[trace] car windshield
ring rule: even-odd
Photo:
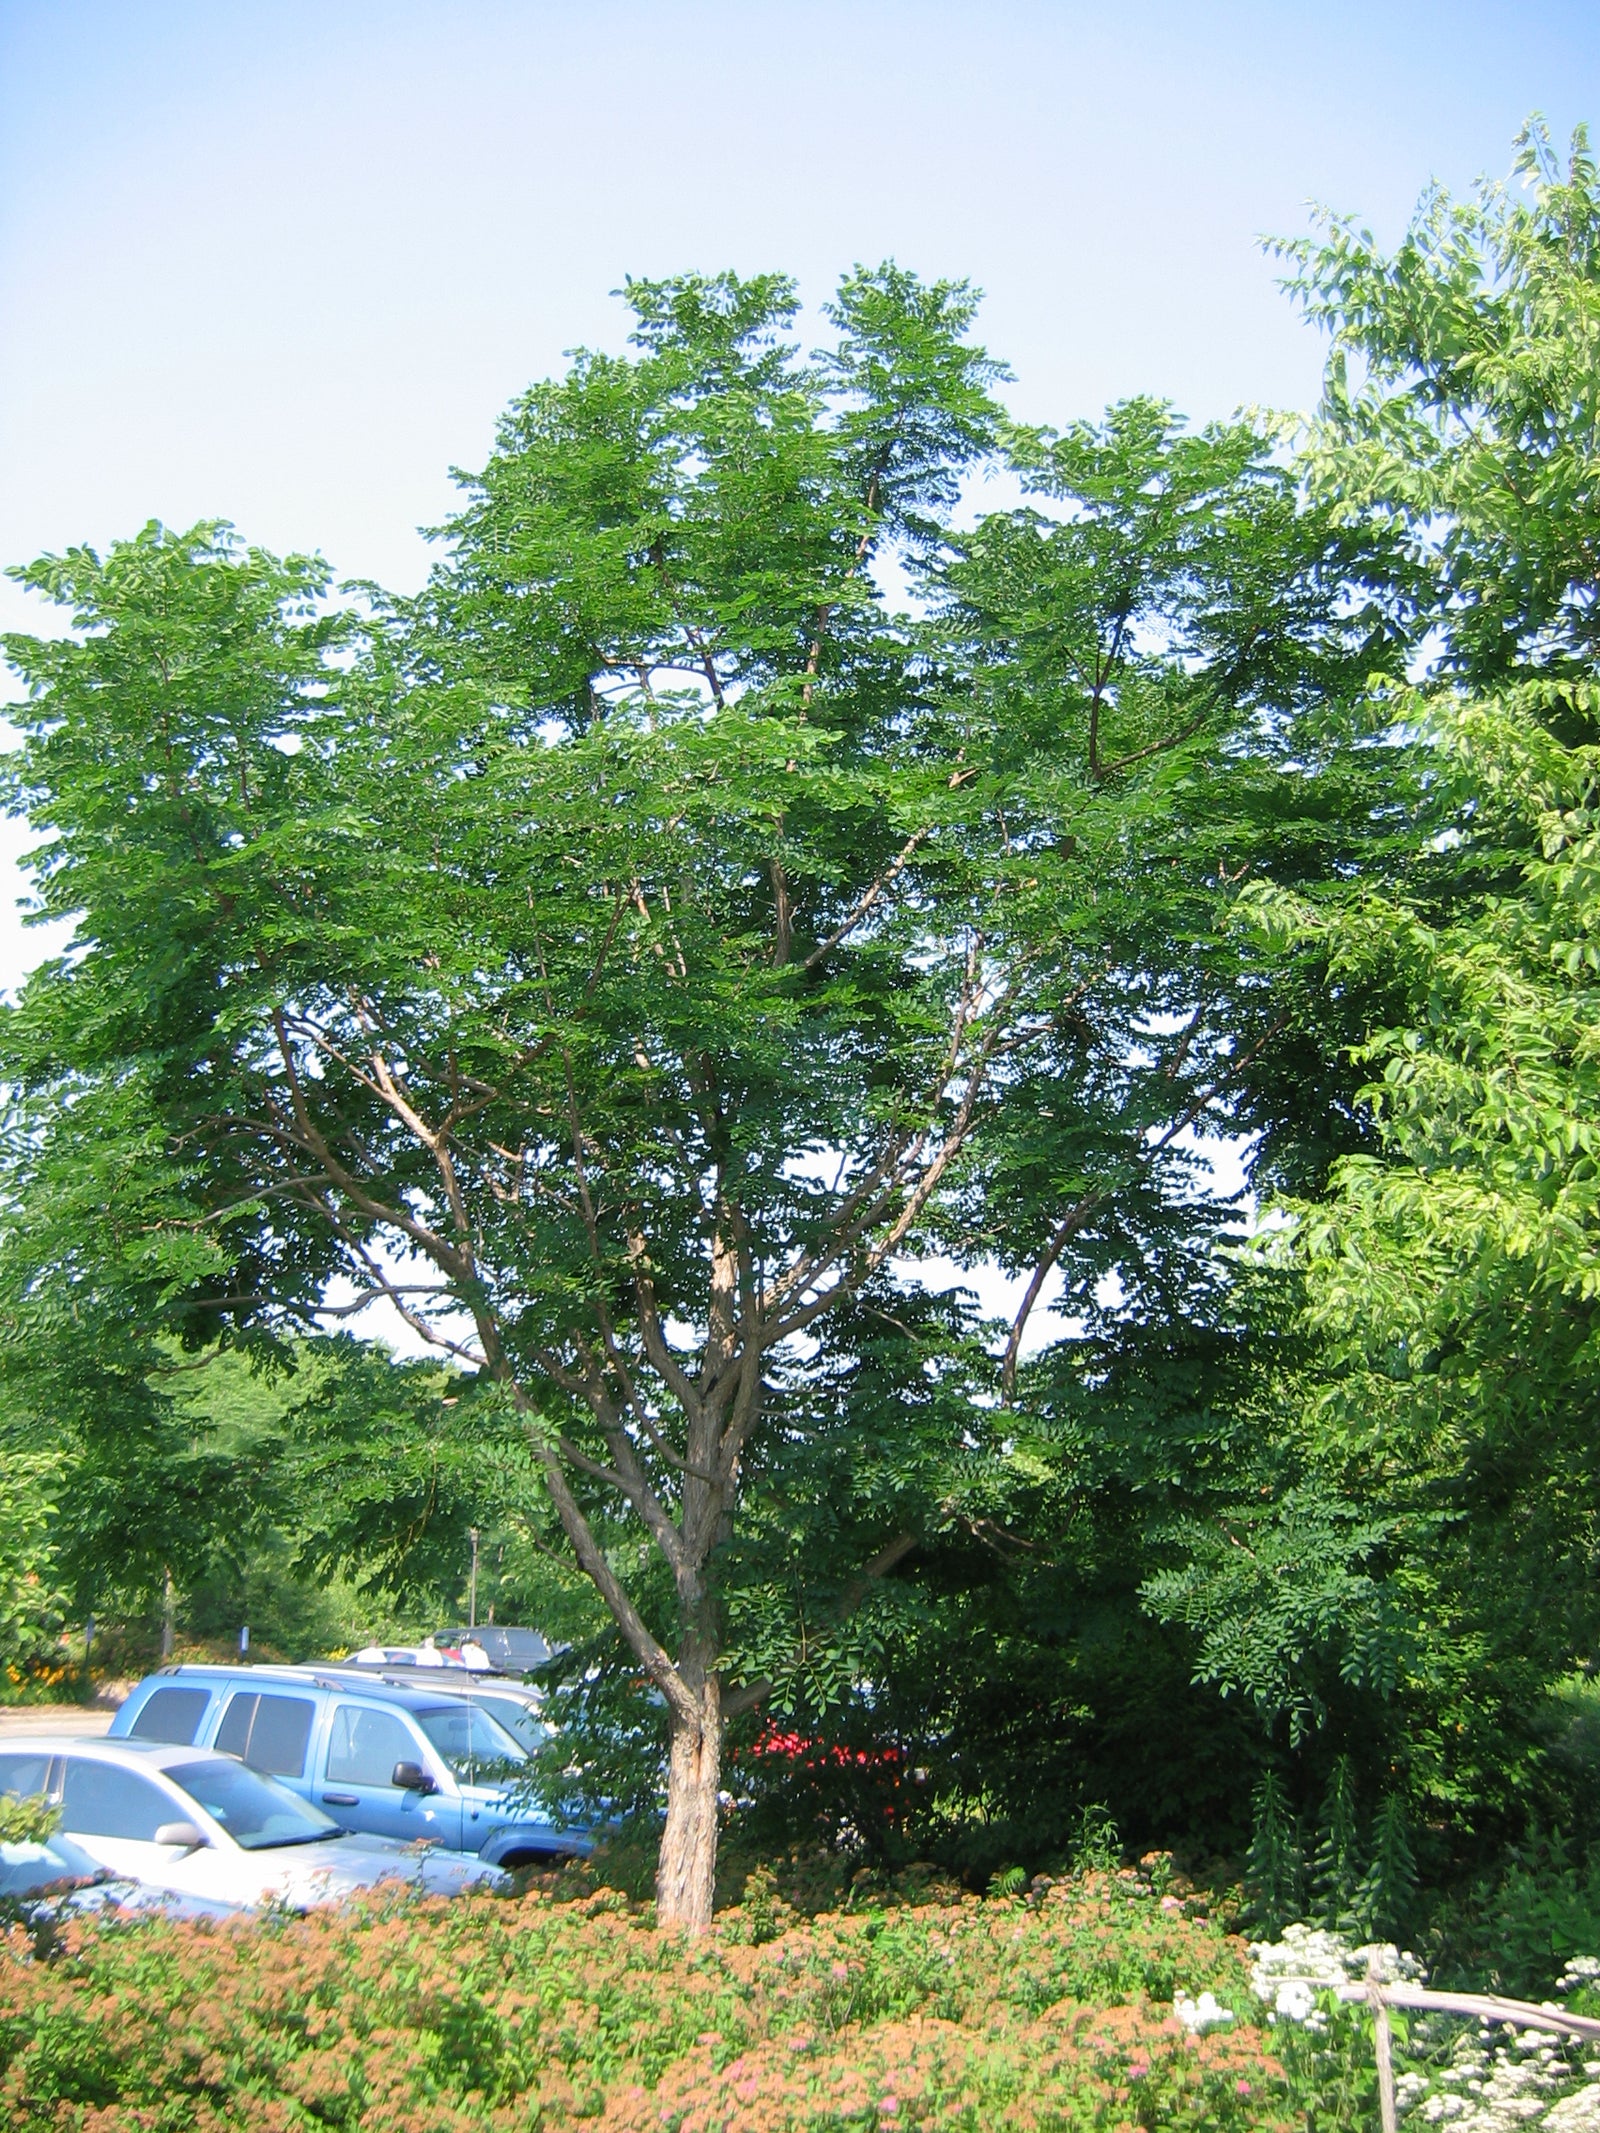
[[[0,1895],[15,1896],[61,1883],[110,1879],[105,1869],[79,1845],[65,1835],[53,1834],[48,1839],[0,1841]]]
[[[487,1711],[531,1753],[539,1748],[551,1737],[552,1729],[533,1708],[512,1697],[486,1694],[474,1699],[478,1707]]]
[[[343,1828],[274,1779],[234,1760],[218,1760],[170,1767],[165,1774],[211,1816],[242,1849],[251,1850],[298,1844],[344,1835]]]
[[[427,1737],[456,1777],[471,1782],[481,1776],[498,1774],[507,1765],[521,1765],[528,1760],[523,1747],[487,1712],[468,1702],[419,1711],[415,1716]]]

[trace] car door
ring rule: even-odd
[[[192,1812],[151,1778],[113,1763],[68,1753],[60,1758],[59,1792],[61,1829],[101,1864],[117,1874],[153,1885],[178,1888],[187,1886],[191,1877],[183,1871],[186,1849],[154,1842],[159,1827],[192,1818]]]
[[[351,1699],[335,1699],[330,1717],[321,1783],[316,1792],[316,1804],[349,1829],[409,1841],[426,1839],[459,1849],[461,1838],[460,1800],[450,1791],[428,1793],[396,1787],[391,1774],[399,1762],[417,1763],[439,1779],[437,1763],[422,1738],[401,1712]]]

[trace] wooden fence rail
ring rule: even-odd
[[[1406,1983],[1372,1979],[1340,1988],[1339,1997],[1349,2001],[1365,2001],[1373,2010],[1382,2133],[1398,2133],[1389,2012],[1391,2008],[1452,2013],[1515,2026],[1600,2040],[1600,2020],[1572,2015],[1527,2002],[1483,1994],[1439,1992]]]

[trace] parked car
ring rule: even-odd
[[[555,1651],[540,1632],[525,1627],[492,1624],[445,1629],[429,1636],[420,1646],[374,1644],[365,1647],[335,1663],[341,1666],[443,1668],[523,1676],[546,1665]]]
[[[455,1894],[475,1884],[504,1885],[505,1877],[482,1861],[435,1849],[412,1851],[404,1843],[351,1839],[343,1828],[289,1788],[231,1755],[154,1740],[33,1736],[17,1749],[0,1748],[0,1792],[58,1802],[61,1833],[97,1865],[128,1881],[228,1908],[247,1908],[273,1903],[306,1910],[389,1880],[407,1879],[429,1894]]]
[[[492,1671],[491,1663],[482,1648],[473,1643],[462,1646],[441,1646],[430,1636],[419,1645],[407,1646],[368,1645],[337,1664],[364,1668],[370,1667],[412,1667],[423,1670]]]
[[[553,1648],[541,1632],[530,1628],[511,1625],[481,1624],[471,1628],[455,1627],[436,1632],[433,1641],[436,1647],[458,1650],[471,1641],[482,1648],[492,1668],[502,1673],[524,1675],[545,1666],[553,1655]]]
[[[467,1701],[483,1710],[504,1727],[530,1756],[544,1745],[555,1730],[543,1714],[544,1692],[531,1684],[498,1675],[477,1676],[460,1669],[413,1668],[384,1672],[363,1663],[343,1662],[333,1666],[319,1665],[312,1670],[326,1677],[346,1677],[359,1682],[376,1677],[391,1686],[409,1689],[425,1687],[442,1695]]]
[[[143,1913],[155,1910],[165,1916],[222,1918],[233,1914],[236,1906],[164,1889],[148,1887],[113,1873],[71,1838],[57,1831],[35,1838],[0,1839],[0,1924],[19,1915],[29,1926],[70,1913]]]
[[[527,1797],[525,1749],[489,1713],[455,1691],[472,1677],[453,1676],[450,1694],[323,1668],[181,1665],[160,1670],[137,1686],[111,1723],[110,1738],[178,1743],[235,1753],[353,1831],[407,1841],[424,1840],[510,1869],[592,1849],[587,1830],[564,1825]]]
[[[403,1666],[413,1668],[426,1662],[421,1657],[421,1647],[412,1646],[369,1645],[337,1662],[331,1662],[345,1667],[374,1668]],[[458,1658],[446,1659],[443,1654],[435,1654],[433,1664],[446,1665],[459,1670],[461,1663]]]

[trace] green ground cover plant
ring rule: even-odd
[[[71,1925],[42,1960],[19,1930],[0,1954],[0,2114],[7,2125],[91,2133],[280,2133],[325,2127],[372,2133],[472,2133],[591,2126],[617,2133],[755,2133],[755,2129],[1209,2126],[1223,2129],[1288,2125],[1288,2089],[1251,2008],[1243,1944],[1137,1881],[1096,1873],[1010,1897],[874,1902],[805,1918],[759,1886],[696,1942],[653,1932],[650,1911],[607,1889],[566,1901],[545,1892],[444,1904],[380,1899],[343,1913],[233,1925]],[[1209,1993],[1239,2018],[1203,2034],[1175,2017],[1173,1996]]]

